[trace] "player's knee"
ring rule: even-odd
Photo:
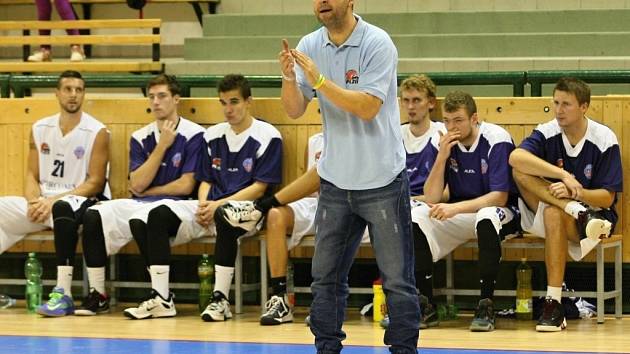
[[[52,214],[54,219],[60,218],[64,218],[73,219],[75,218],[74,212],[70,204],[67,202],[63,200],[58,200],[53,204],[52,209]]]
[[[564,218],[568,215],[564,211],[557,207],[552,205],[548,205],[543,209],[543,214],[545,225],[551,227],[556,226],[560,227],[563,223]]]
[[[483,221],[489,221],[494,227],[497,233],[499,233],[501,228],[502,220],[506,218],[505,212],[502,208],[494,207],[484,207],[477,212],[476,216],[475,227],[477,228],[478,224]]]
[[[147,223],[152,223],[157,221],[166,220],[170,219],[170,218],[173,213],[173,212],[168,206],[164,205],[161,205],[156,207],[149,211],[147,219]]]
[[[100,214],[97,210],[88,209],[84,214],[83,216],[83,220],[84,228],[87,227],[99,226],[100,228],[101,223],[101,219]]]
[[[281,209],[277,208],[274,208],[270,209],[267,215],[267,228],[271,228],[275,229],[276,228],[283,227],[286,225],[285,214]]]
[[[143,220],[139,219],[130,219],[128,222],[132,236],[135,238],[144,235],[146,232],[146,224]]]

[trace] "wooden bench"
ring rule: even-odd
[[[71,68],[83,72],[160,72],[164,69],[160,60],[160,45],[161,37],[160,33],[161,19],[136,19],[132,20],[88,20],[66,21],[0,21],[0,30],[21,30],[23,35],[0,36],[0,46],[23,46],[23,62],[0,62],[0,72],[60,72]],[[150,45],[152,49],[152,61],[121,61],[117,60],[73,62],[61,61],[29,63],[27,59],[31,51],[30,46],[44,44],[56,45],[89,44],[118,45]],[[142,29],[151,30],[151,33],[143,34],[72,35],[67,34],[50,36],[30,35],[31,30],[38,30],[41,29],[57,30],[62,29]]]
[[[0,195],[21,195],[26,171],[26,156],[31,125],[38,119],[58,112],[58,103],[54,98],[0,99],[0,110],[5,113],[0,116],[0,171]],[[84,109],[105,123],[111,131],[111,167],[110,184],[114,198],[127,197],[128,140],[131,132],[154,120],[150,111],[147,99],[98,99],[91,96],[88,88]],[[284,146],[283,163],[283,180],[286,184],[305,172],[305,154],[309,136],[322,130],[317,104],[310,104],[303,118],[294,120],[287,117],[277,98],[254,98],[251,112],[275,125],[282,134]],[[477,98],[478,114],[485,120],[502,125],[510,132],[517,144],[539,123],[550,119],[549,108],[551,104],[548,98]],[[588,114],[595,119],[606,124],[614,130],[621,145],[623,164],[630,166],[630,143],[625,143],[624,134],[630,133],[630,120],[621,120],[626,116],[630,116],[630,97],[608,96],[604,97],[593,97]],[[205,126],[223,121],[222,107],[216,98],[183,98],[180,103],[180,114]],[[620,217],[615,233],[627,237],[630,208],[623,207],[629,188],[620,195],[617,205]],[[191,243],[173,248],[172,253],[196,255],[203,253],[212,253],[212,244],[200,243]],[[29,243],[25,241],[14,247],[12,251],[23,252],[33,251],[54,252],[54,245],[50,242]],[[541,249],[518,249],[524,253],[515,254],[511,248],[504,251],[504,260],[518,260],[524,255],[531,260],[543,260]],[[266,269],[266,255],[257,242],[245,242],[241,247],[244,255],[261,256],[261,269]],[[292,257],[308,258],[312,256],[312,249],[307,238],[303,244],[290,252]],[[461,247],[452,256],[454,260],[476,260],[474,249]],[[359,257],[371,257],[371,247],[361,247]],[[121,253],[136,253],[134,243],[123,249]],[[630,246],[625,246],[623,257],[630,262]],[[630,185],[629,174],[624,174],[625,186]],[[601,245],[607,248],[607,241]],[[439,116],[439,110],[434,113]]]

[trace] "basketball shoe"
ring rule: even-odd
[[[59,317],[74,314],[75,309],[73,301],[71,297],[65,294],[64,289],[60,287],[55,287],[51,293],[50,293],[48,302],[39,306],[36,310],[37,313],[43,316],[52,317]]]
[[[174,298],[174,294],[170,292],[168,299],[164,299],[158,292],[152,289],[150,296],[148,299],[140,303],[138,307],[132,308],[128,308],[124,310],[124,315],[129,318],[134,319],[143,319],[165,317],[172,317],[176,315],[176,311],[173,300]]]

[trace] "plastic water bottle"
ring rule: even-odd
[[[287,264],[287,273],[286,277],[287,281],[286,285],[286,289],[288,304],[290,308],[294,308],[295,304],[295,297],[294,274],[294,268],[292,262],[289,261]]]
[[[14,305],[15,305],[16,301],[16,300],[6,295],[2,294],[0,294],[0,309],[5,309]]]
[[[520,263],[516,270],[517,276],[516,314],[517,319],[522,320],[532,320],[533,316],[532,289],[532,269],[527,263],[527,258],[522,258]]]
[[[30,313],[34,313],[37,307],[41,305],[42,299],[42,283],[41,279],[42,271],[42,266],[35,253],[31,252],[29,255],[24,267],[26,282],[25,296],[27,311]]]
[[[200,282],[199,291],[199,308],[200,312],[204,311],[209,303],[212,296],[213,291],[212,280],[214,272],[214,268],[207,254],[203,254],[198,264],[198,274]]]
[[[382,286],[382,280],[379,278],[373,282],[373,322],[380,322],[384,318],[387,312],[386,298]]]

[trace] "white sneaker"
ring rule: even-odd
[[[174,295],[171,293],[168,299],[162,298],[156,290],[152,290],[150,298],[144,301],[136,308],[128,308],[124,310],[124,315],[132,319],[142,319],[164,317],[172,317],[176,315],[176,311],[173,300]]]
[[[266,312],[260,317],[260,325],[278,325],[284,323],[293,321],[293,314],[286,298],[286,295],[281,297],[281,296],[274,295],[267,302],[265,306]]]
[[[27,60],[30,62],[45,62],[51,61],[52,57],[51,56],[51,52],[48,50],[40,49],[29,56]]]
[[[201,316],[202,320],[207,322],[220,321],[224,321],[228,319],[232,318],[232,314],[230,310],[230,304],[228,300],[223,297],[217,300],[213,299],[202,313]]]
[[[261,220],[263,215],[261,211],[255,208],[254,202],[250,201],[228,201],[219,208],[221,214],[225,220],[233,226],[238,227],[249,232],[250,231],[254,230]]]
[[[75,62],[77,62],[85,60],[85,55],[82,53],[78,51],[73,51],[71,52],[70,61]]]

